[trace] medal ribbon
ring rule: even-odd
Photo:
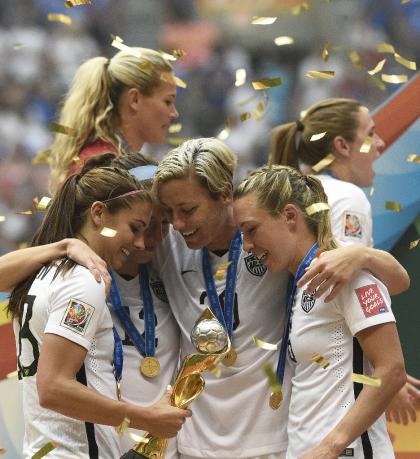
[[[123,349],[122,342],[117,330],[113,325],[114,347],[113,356],[113,360],[114,376],[118,387],[122,378],[123,362]]]
[[[155,326],[153,300],[149,286],[149,279],[147,269],[145,265],[140,265],[139,275],[140,290],[142,294],[144,311],[145,333],[145,339],[139,332],[133,323],[129,315],[123,307],[114,274],[110,271],[112,281],[110,291],[111,302],[113,310],[116,314],[123,328],[135,346],[138,351],[143,357],[148,356],[154,356],[155,352]]]
[[[277,369],[277,377],[282,385],[283,381],[285,369],[286,358],[290,327],[289,326],[292,308],[294,303],[298,282],[305,272],[305,270],[310,264],[315,257],[319,245],[315,243],[308,252],[299,265],[296,273],[296,277],[290,274],[287,292],[287,298],[288,298],[286,311],[286,315],[282,340],[282,341]]]
[[[224,310],[222,310],[212,272],[208,250],[207,248],[202,248],[202,266],[206,289],[210,305],[213,312],[216,316],[218,320],[225,328],[230,338],[232,338],[234,301],[235,294],[237,267],[242,243],[241,232],[237,230],[230,244],[228,259],[230,263],[227,270],[225,295],[224,306]]]

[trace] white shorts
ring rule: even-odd
[[[250,457],[245,459],[286,459],[286,451],[278,453],[265,455],[254,457]],[[180,458],[181,459],[204,459],[201,457],[195,457],[183,455],[181,453]],[[220,459],[233,459],[230,457],[226,457],[228,458],[217,458]]]

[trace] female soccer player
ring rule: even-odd
[[[327,199],[320,182],[312,176],[305,176],[293,168],[282,166],[267,166],[257,170],[241,183],[235,193],[234,214],[236,223],[243,232],[244,247],[261,260],[270,272],[280,272],[287,268],[291,275],[287,312],[288,320],[284,339],[288,339],[287,356],[295,367],[292,380],[288,425],[288,439],[287,459],[330,459],[347,456],[358,458],[394,458],[392,446],[387,434],[383,411],[406,380],[403,358],[394,318],[390,306],[390,297],[384,285],[368,271],[362,271],[329,303],[325,303],[326,293],[317,299],[307,285],[298,287],[297,283],[313,259],[322,251],[327,251],[336,247],[331,231]],[[375,378],[372,382],[381,383],[379,387],[361,386],[352,382],[352,373],[368,375]],[[286,356],[286,351],[280,355],[280,363]]]

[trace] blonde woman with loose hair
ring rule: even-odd
[[[279,357],[279,369],[285,364],[286,359],[294,365],[294,374],[290,381],[279,372],[284,391],[291,394],[288,416],[288,440],[287,459],[334,459],[343,455],[357,458],[394,459],[392,445],[387,433],[384,412],[387,406],[406,380],[403,357],[394,318],[390,306],[390,298],[385,285],[367,271],[362,271],[329,303],[325,302],[329,291],[317,297],[301,277],[320,251],[328,251],[336,246],[331,231],[327,199],[321,184],[316,178],[303,175],[295,169],[284,166],[266,166],[254,172],[238,186],[234,196],[234,219],[243,234],[243,247],[257,257],[273,273],[288,270],[290,274],[286,319],[283,340],[286,340]],[[380,387],[362,386],[352,382],[352,373],[365,375],[381,382]]]
[[[176,95],[176,89],[172,66],[159,52],[145,48],[133,48],[129,51],[120,51],[110,59],[103,57],[92,58],[82,64],[75,74],[72,85],[64,99],[58,123],[71,129],[70,134],[57,133],[49,152],[49,161],[51,169],[50,186],[54,191],[69,173],[77,172],[85,159],[92,155],[107,152],[113,152],[119,155],[123,155],[140,150],[145,142],[154,143],[162,142],[166,134],[170,122],[178,116],[174,103]]]

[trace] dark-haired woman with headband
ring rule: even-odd
[[[284,364],[286,358],[295,368],[291,381],[291,396],[288,414],[288,440],[287,459],[334,459],[338,457],[385,459],[394,458],[392,445],[387,433],[384,412],[387,406],[406,380],[403,357],[388,292],[384,284],[364,269],[340,291],[333,301],[326,303],[330,288],[320,296],[315,296],[307,284],[299,284],[306,269],[321,252],[327,252],[337,247],[332,235],[327,199],[320,181],[311,176],[305,176],[292,167],[276,166],[261,168],[252,173],[238,186],[234,196],[234,218],[243,235],[245,248],[261,260],[270,272],[288,270],[290,274],[284,339],[279,361]],[[283,388],[287,388],[290,382],[284,378]]]
[[[125,420],[135,429],[149,430],[160,436],[173,437],[191,413],[168,406],[167,396],[151,407],[145,408],[118,400],[119,367],[122,359],[121,341],[113,328],[111,316],[105,301],[106,295],[103,283],[97,283],[88,270],[66,258],[48,264],[17,286],[12,293],[8,309],[13,316],[18,356],[18,371],[23,391],[25,426],[24,457],[30,457],[48,442],[53,440],[57,445],[52,456],[59,458],[118,457],[123,453],[115,428]],[[82,172],[67,179],[50,204],[43,223],[35,236],[33,245],[53,243],[64,238],[80,238],[112,268],[119,269],[126,262],[131,252],[144,247],[144,232],[149,223],[152,209],[152,198],[136,179],[127,172],[115,167],[102,167],[91,169],[87,166]]]

